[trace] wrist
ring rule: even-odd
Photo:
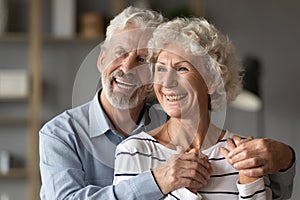
[[[283,169],[279,170],[279,172],[283,172],[287,170],[295,163],[296,157],[294,149],[290,146],[288,146],[290,151],[291,158],[287,164]]]
[[[157,169],[150,169],[150,171],[155,182],[160,191],[163,195],[166,195],[170,192],[168,191],[165,189],[164,189],[163,185],[160,181],[159,177],[158,176],[160,175],[156,175],[159,173]]]
[[[257,180],[258,179],[260,178],[258,177],[249,177],[245,175],[244,174],[243,170],[240,170],[239,173],[239,179],[238,183],[241,184],[245,184],[253,182]]]

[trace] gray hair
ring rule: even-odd
[[[199,70],[199,66],[195,66],[201,73],[207,85],[211,100],[210,105],[212,110],[216,110],[225,105],[236,98],[241,89],[241,81],[242,79],[240,73],[242,69],[237,59],[234,47],[227,37],[223,35],[211,24],[202,18],[178,18],[162,24],[153,32],[153,37],[148,44],[150,54],[149,57],[150,62],[155,62],[158,56],[159,52],[169,44],[175,44],[185,50],[185,52],[195,56],[200,56],[203,67]]]
[[[113,19],[111,20],[109,25],[106,30],[106,38],[104,44],[110,41],[116,31],[121,30],[129,26],[136,26],[139,28],[154,28],[161,24],[165,20],[161,13],[148,9],[143,9],[130,6],[125,9]]]

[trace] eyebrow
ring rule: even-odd
[[[181,61],[180,61],[174,64],[174,66],[176,66],[182,63],[187,63],[192,66],[193,66],[189,61],[185,60]],[[158,62],[155,62],[163,65],[165,65],[165,62],[156,61]]]

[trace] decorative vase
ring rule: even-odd
[[[7,19],[8,12],[7,1],[5,0],[0,0],[0,35],[1,35],[6,31]]]
[[[84,37],[93,39],[92,38],[96,39],[101,38],[102,38],[104,34],[104,21],[102,15],[99,13],[93,12],[89,12],[87,13],[81,14],[80,19],[80,34]]]

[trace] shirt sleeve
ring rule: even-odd
[[[296,160],[291,167],[285,171],[283,172],[278,172],[274,174],[269,175],[271,183],[270,185],[272,190],[273,198],[274,199],[289,199],[292,197],[293,187],[293,181],[295,176],[296,170]]]
[[[272,198],[272,193],[270,188],[268,187],[266,182],[268,182],[268,176],[257,179],[256,181],[246,184],[239,184],[237,180],[237,186],[239,193],[239,199],[242,200],[271,200]]]
[[[129,198],[125,195],[126,198],[122,198],[122,194],[125,192],[122,190],[115,192],[119,199],[161,199],[163,195],[158,186],[150,170],[151,170],[148,164],[147,160],[143,159],[148,157],[143,157],[139,156],[140,152],[133,146],[131,150],[121,143],[117,146],[115,156],[115,169],[113,185],[117,185],[126,182],[135,196],[133,198]]]
[[[199,193],[195,194],[188,190],[189,189],[183,188],[179,188],[181,189],[178,189],[168,194],[166,198],[164,199],[167,200],[176,200],[181,199],[186,200],[184,199],[193,200],[202,200],[202,196]]]
[[[129,180],[116,185],[111,185],[104,187],[86,184],[84,178],[85,174],[82,168],[81,162],[77,155],[76,150],[69,144],[68,144],[53,134],[47,134],[41,131],[40,136],[39,148],[40,152],[40,168],[42,183],[42,187],[40,196],[42,200],[47,199],[63,199],[67,200],[74,199],[111,199],[109,200],[118,199],[149,199],[149,196],[159,199],[163,196],[156,184],[151,173],[150,172],[142,174],[129,181]]]

